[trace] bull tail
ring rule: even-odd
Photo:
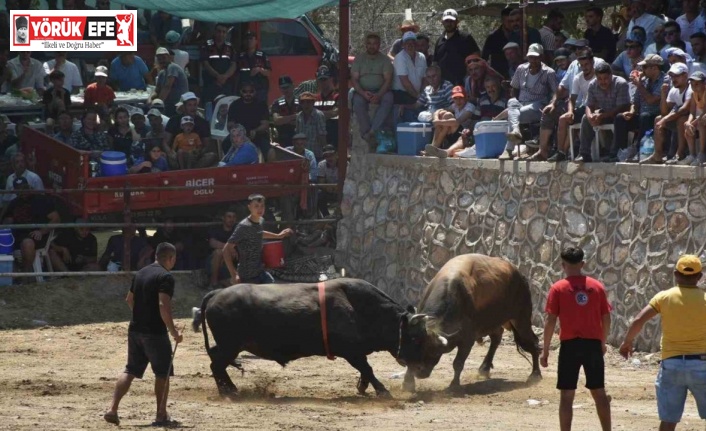
[[[526,353],[533,353],[534,350],[538,348],[538,344],[533,344],[523,336],[524,335],[519,333],[514,324],[511,324],[511,329],[514,338],[517,351],[531,366],[532,362]]]
[[[516,318],[511,320],[502,326],[507,327],[509,325],[514,337],[517,350],[520,355],[532,365],[539,354],[539,339],[532,329],[531,316],[532,318],[532,303],[529,285],[529,281],[523,275],[518,273],[520,294],[522,299],[520,302],[526,305]],[[532,363],[525,353],[531,354],[533,359]]]
[[[210,350],[208,331],[206,325],[206,308],[210,300],[220,289],[209,292],[205,295],[202,301],[200,308],[196,307],[192,308],[192,328],[195,332],[199,332],[199,326],[201,326],[201,330],[204,336],[204,340],[206,351],[209,352]]]

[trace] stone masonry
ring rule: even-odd
[[[517,265],[531,282],[535,325],[543,325],[543,308],[550,285],[561,277],[560,250],[564,245],[573,244],[583,246],[587,257],[586,272],[605,283],[613,308],[613,323],[609,343],[619,345],[631,319],[659,290],[671,287],[674,263],[681,253],[691,253],[706,257],[706,197],[703,190],[705,172],[702,168],[603,164],[577,165],[466,159],[443,159],[367,154],[361,145],[354,145],[353,156],[346,179],[342,207],[343,218],[338,226],[337,265],[346,269],[347,274],[369,281],[403,303],[416,304],[425,286],[451,257],[468,252],[502,257]],[[647,326],[636,343],[638,350],[659,350],[659,327],[656,320]]]

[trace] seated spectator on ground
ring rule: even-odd
[[[301,109],[299,100],[294,94],[294,89],[291,77],[287,75],[282,75],[279,79],[279,86],[282,96],[274,101],[270,109],[276,131],[278,136],[276,142],[283,146],[287,146],[291,145],[292,136],[295,134],[296,122],[296,115]],[[227,122],[227,107],[225,107],[226,111],[225,118]]]
[[[645,58],[642,53],[643,49],[642,42],[633,36],[629,36],[626,40],[626,50],[620,53],[612,64],[613,73],[622,77],[628,79],[633,71],[637,69],[637,64]]]
[[[657,26],[664,23],[664,19],[649,13],[647,13],[645,5],[645,0],[632,0],[628,7],[628,13],[631,18],[628,25],[627,32],[629,34],[631,33],[634,26],[639,26],[644,28],[647,37],[646,44],[653,43],[654,31]]]
[[[687,143],[689,152],[694,158],[691,164],[693,166],[702,166],[706,161],[706,74],[700,70],[691,74],[689,79],[692,96],[690,106],[690,113],[684,125],[684,133]]]
[[[557,84],[559,84],[565,75],[570,64],[571,63],[569,59],[571,53],[568,49],[564,48],[560,48],[554,51],[554,68],[556,75],[557,80]]]
[[[8,148],[12,146],[17,147],[18,141],[19,143],[18,137],[14,134],[9,133],[8,128],[9,120],[7,120],[0,118],[0,154],[4,155]]]
[[[194,132],[194,119],[190,116],[183,116],[181,120],[181,132],[174,138],[173,149],[176,154],[178,165],[180,169],[193,169],[197,163],[203,156],[203,145],[198,134]]]
[[[612,63],[616,56],[616,37],[610,29],[602,25],[604,13],[600,7],[589,7],[584,14],[584,18],[586,23],[586,27],[583,37],[589,41],[589,46],[592,50],[595,56],[600,58],[604,58],[607,62]]]
[[[253,82],[246,82],[241,84],[241,98],[231,103],[228,112],[228,120],[244,126],[247,132],[248,136],[258,148],[266,160],[268,159],[270,150],[269,121],[269,111],[266,103],[259,100],[256,96],[256,90]]]
[[[49,254],[54,272],[99,271],[100,269],[98,264],[97,249],[97,239],[90,231],[90,227],[75,227],[77,228],[63,230],[50,245]],[[79,223],[86,223],[86,219],[78,219],[74,222]]]
[[[211,228],[208,233],[208,243],[211,249],[211,253],[208,257],[205,267],[210,279],[210,290],[219,287],[221,282],[226,285],[230,285],[230,275],[223,261],[223,250],[232,234],[236,224],[236,213],[234,209],[228,209],[222,216],[222,222],[221,226]],[[237,254],[234,259],[234,265],[237,261]]]
[[[44,190],[44,186],[40,177],[35,173],[26,168],[27,165],[25,155],[19,151],[11,158],[13,172],[7,177],[5,190],[14,190],[14,183],[17,178],[22,178],[26,179],[31,190]],[[2,199],[4,202],[8,202],[16,198],[16,195],[12,194],[4,194]]]
[[[216,164],[217,160],[217,151],[214,144],[211,139],[211,133],[210,124],[205,119],[198,115],[199,98],[192,92],[187,92],[181,95],[181,112],[171,117],[166,125],[163,143],[163,148],[168,157],[171,169],[178,169],[176,153],[173,147],[174,138],[181,132],[181,121],[183,117],[187,116],[191,117],[194,123],[193,131],[199,136],[201,142],[204,147],[204,156],[197,161],[195,167],[200,168],[212,166]]]
[[[664,36],[666,44],[660,52],[661,57],[666,60],[668,54],[667,50],[672,47],[678,47],[682,49],[691,56],[693,53],[691,44],[688,38],[684,39],[682,38],[680,25],[674,21],[669,21],[664,24]],[[680,43],[685,43],[683,48]]]
[[[80,123],[82,124],[80,129],[72,133],[70,145],[78,150],[85,151],[90,151],[94,157],[99,156],[101,152],[106,151],[111,149],[106,132],[99,129],[98,121],[98,115],[96,111],[89,110],[85,112]]]
[[[11,87],[15,89],[34,88],[41,97],[45,89],[44,80],[46,76],[41,62],[31,57],[31,51],[20,51],[17,57],[14,58],[7,62],[11,72]]]
[[[167,48],[159,47],[156,52],[156,56],[157,62],[161,70],[157,76],[155,89],[149,100],[151,101],[158,98],[164,102],[166,115],[173,116],[176,112],[175,106],[179,101],[181,95],[189,91],[188,84],[188,80],[183,69],[172,61],[172,54]]]
[[[403,50],[396,54],[393,63],[395,74],[393,80],[393,94],[394,104],[400,108],[395,114],[395,122],[411,122],[416,120],[418,113],[413,107],[419,96],[422,89],[427,66],[425,57],[416,50],[417,40],[416,34],[410,31],[403,34]]]
[[[338,184],[338,177],[337,150],[332,146],[328,145],[324,148],[323,155],[323,160],[318,164],[317,171],[318,176],[317,181],[320,184]],[[333,185],[332,186],[320,187],[318,190],[318,209],[322,217],[326,218],[330,217],[329,205],[337,203],[338,199],[337,186]]]
[[[97,81],[88,85],[84,92],[84,107],[90,108],[95,107],[105,118],[116,97],[112,88],[107,85],[108,78],[107,69],[105,66],[98,66],[94,74],[95,80]]]
[[[169,171],[169,163],[161,148],[161,141],[156,139],[144,141],[144,149],[143,154],[136,156],[133,164],[128,171],[131,174],[164,172]]]
[[[578,163],[588,163],[593,161],[591,154],[592,142],[595,137],[594,127],[601,125],[614,123],[615,118],[618,114],[627,110],[630,105],[630,95],[627,81],[621,77],[613,75],[610,66],[606,63],[601,63],[595,67],[596,78],[589,83],[588,90],[588,95],[584,117],[581,119],[579,156],[574,161]],[[614,161],[618,160],[612,153],[610,156]]]
[[[452,98],[453,102],[449,110],[441,110],[437,111],[439,120],[434,121],[434,136],[432,144],[425,147],[425,151],[426,155],[444,158],[455,155],[456,153],[470,145],[469,136],[472,135],[473,127],[473,114],[475,110],[474,105],[467,101],[463,87],[457,86],[452,89]],[[456,136],[457,132],[460,132],[459,139],[446,150],[442,149],[444,140],[448,136]]]
[[[144,90],[148,84],[152,85],[154,81],[146,64],[140,57],[130,52],[122,52],[113,59],[110,65],[110,82],[112,87],[117,90],[126,92],[132,89]]]
[[[57,117],[59,112],[67,111],[71,105],[70,93],[64,88],[63,83],[65,78],[63,72],[59,71],[53,71],[49,76],[51,86],[43,93],[42,102],[44,106],[44,112],[45,118],[50,119],[52,126]]]
[[[503,77],[507,77],[511,78],[514,74],[517,68],[522,62],[522,55],[520,51],[520,45],[514,42],[508,42],[503,48],[503,52],[507,63],[508,69],[507,71],[498,71],[503,74]],[[470,66],[467,61],[467,67]]]
[[[131,158],[134,146],[139,143],[141,138],[130,124],[129,119],[129,113],[125,107],[119,107],[113,111],[113,120],[112,124],[107,131],[108,144],[112,151],[123,152],[129,160]]]
[[[524,140],[520,131],[520,125],[540,122],[542,111],[557,90],[557,83],[554,70],[542,63],[543,49],[540,44],[531,44],[527,54],[527,62],[519,66],[511,82],[514,97],[508,101],[508,120],[510,124],[510,130],[507,134],[507,141],[505,150],[498,159],[505,160],[510,160],[514,157],[511,151]]]
[[[317,99],[314,103],[314,107],[323,113],[326,119],[327,140],[327,144],[337,147],[338,137],[338,102],[339,94],[334,83],[334,79],[329,68],[321,66],[317,72],[318,87],[320,92],[317,95]],[[415,40],[415,48],[416,46],[416,38]]]
[[[231,145],[227,152],[219,164],[219,166],[232,166],[239,165],[256,164],[259,162],[258,149],[249,139],[245,127],[239,124],[234,124],[230,129],[230,134],[229,134]]]
[[[671,90],[668,84],[663,83],[661,90],[660,115],[656,119],[654,125],[654,143],[655,149],[653,154],[639,163],[644,164],[664,164],[663,157],[665,150],[665,142],[669,143],[668,132],[677,133],[677,152],[674,158],[666,162],[670,164],[690,165],[693,160],[693,156],[685,154],[687,147],[684,131],[684,125],[690,113],[690,101],[692,97],[692,91],[689,84],[688,67],[682,63],[676,63],[671,65],[668,73],[671,79],[672,85]]]
[[[150,40],[153,46],[157,47],[166,43],[166,36],[169,31],[174,31],[181,35],[182,27],[181,19],[166,12],[162,11],[158,11],[152,15],[150,22]]]
[[[112,272],[117,272],[123,270],[124,244],[124,239],[123,234],[118,234],[110,237],[105,250],[99,260],[99,266],[101,270]],[[153,253],[153,249],[144,237],[137,235],[137,231],[135,230],[130,242],[130,270],[138,270],[152,263]]]
[[[590,48],[585,48],[579,52],[578,61],[582,71],[575,76],[570,89],[570,95],[566,102],[554,98],[543,110],[540,122],[540,150],[528,159],[534,161],[542,161],[546,160],[560,162],[566,160],[568,152],[570,126],[581,122],[584,115],[588,96],[588,87],[595,77],[594,59]],[[549,158],[550,140],[555,127],[557,128],[557,153]]]
[[[497,72],[488,66],[488,64],[481,58],[478,55],[472,54],[465,59],[467,74],[464,78],[464,85],[467,96],[467,101],[473,104],[477,103],[478,99],[483,91],[485,78],[489,76],[494,76],[499,79],[503,77]]]
[[[412,20],[405,19],[399,28],[400,34],[400,38],[395,40],[392,45],[387,55],[391,61],[394,61],[397,54],[404,50],[404,35],[411,32],[415,34],[419,32],[420,27]]]
[[[57,126],[54,133],[53,138],[67,145],[71,145],[71,137],[73,133],[73,118],[68,111],[63,111],[58,114],[57,119]]]
[[[3,214],[3,224],[40,224],[47,223],[54,224],[60,222],[60,217],[51,200],[45,196],[37,194],[29,194],[23,193],[14,198],[6,208]],[[14,249],[20,251],[21,257],[22,272],[32,272],[36,250],[45,246],[51,229],[42,228],[40,229],[13,229],[14,243]],[[12,185],[14,190],[30,190],[30,185],[26,178],[20,176],[14,179]]]
[[[147,118],[149,121],[150,130],[145,137],[149,139],[164,139],[165,131],[163,121],[163,117],[159,110],[151,107],[147,114]]]
[[[638,144],[647,131],[653,129],[656,117],[660,114],[661,87],[664,81],[665,75],[662,69],[664,63],[662,57],[657,54],[649,54],[638,65],[643,71],[639,74],[632,74],[630,78],[635,90],[631,97],[630,109],[626,112],[620,113],[615,117],[613,148],[616,153],[620,149],[628,149],[626,161],[636,161],[639,154],[639,145],[634,145],[635,140]],[[628,131],[638,130],[632,142],[628,142]]]
[[[453,86],[449,81],[442,81],[441,69],[434,65],[428,68],[425,76],[428,84],[421,93],[415,105],[416,109],[423,110],[419,115],[419,121],[426,122],[431,122],[438,119],[437,110],[446,109],[450,107],[452,103],[451,95]]]
[[[318,161],[321,158],[323,149],[326,145],[326,139],[327,135],[325,114],[314,107],[317,97],[310,93],[303,93],[300,97],[300,103],[302,110],[297,115],[295,128],[296,134],[304,134],[306,137],[306,148],[310,150],[316,157]]]
[[[130,121],[136,133],[142,138],[146,138],[148,133],[151,131],[151,127],[147,124],[145,115],[140,111],[133,111],[130,116]]]
[[[365,52],[357,55],[351,67],[351,83],[355,91],[352,100],[353,110],[358,123],[361,137],[370,145],[376,143],[375,134],[385,128],[391,129],[392,126],[389,121],[393,106],[393,96],[390,92],[394,70],[390,59],[379,51],[380,47],[380,37],[377,33],[369,32],[365,38]],[[372,119],[370,116],[369,108],[370,104],[378,106]]]
[[[83,81],[81,77],[81,73],[77,65],[72,62],[67,60],[67,55],[65,51],[59,51],[55,53],[55,57],[53,60],[49,60],[43,64],[45,74],[48,75],[55,71],[59,71],[63,72],[65,77],[63,85],[68,92],[72,94],[77,94],[79,90],[83,85]]]
[[[475,109],[473,119],[476,121],[491,121],[495,119],[505,111],[507,107],[507,98],[499,80],[494,77],[487,77],[484,83],[484,87],[485,91],[481,95]]]

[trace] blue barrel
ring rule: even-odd
[[[7,229],[3,228],[5,229],[0,229],[0,255],[12,255],[13,253],[14,237],[13,237],[11,229]]]
[[[127,174],[127,163],[126,156],[123,152],[109,151],[105,151],[101,153],[100,160],[101,176],[109,177],[112,176],[121,176]]]

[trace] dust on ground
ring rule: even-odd
[[[429,379],[417,381],[417,394],[402,392],[402,380],[392,376],[403,370],[388,353],[375,353],[368,358],[378,378],[393,393],[394,401],[358,396],[355,387],[358,375],[344,360],[329,361],[322,357],[302,359],[285,367],[245,354],[242,360],[246,373],[231,369],[231,376],[241,392],[235,401],[220,398],[211,375],[202,335],[189,332],[177,351],[169,405],[171,415],[182,422],[181,428],[200,430],[499,430],[558,430],[555,350],[550,357],[550,365],[540,383],[529,387],[524,382],[530,372],[530,366],[516,351],[510,339],[505,339],[497,353],[491,380],[481,381],[474,375],[488,347],[474,346],[462,378],[465,395],[452,398],[443,391],[451,380],[454,353],[444,356]],[[0,290],[0,323],[7,327],[27,327],[40,314],[55,326],[85,321],[91,324],[0,330],[0,430],[111,430],[117,428],[102,421],[102,413],[110,401],[116,376],[125,366],[128,310],[123,300],[129,279],[110,285],[97,279],[22,287],[23,292]],[[640,364],[623,361],[613,350],[607,354],[607,385],[611,395],[614,430],[637,430],[656,429],[657,421],[653,382],[657,371],[656,356],[639,355]],[[154,417],[153,377],[148,370],[144,381],[136,380],[121,406],[121,429],[148,429]],[[580,387],[574,405],[574,431],[600,429],[588,391]],[[203,292],[189,286],[188,279],[177,286],[177,325],[189,327],[188,308],[199,303]],[[704,430],[691,397],[679,430]]]

